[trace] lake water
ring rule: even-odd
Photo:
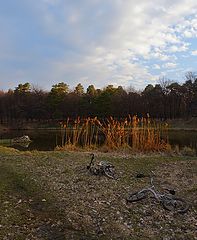
[[[18,131],[12,130],[8,132],[6,131],[0,132],[0,145],[1,143],[1,139],[11,139],[15,137],[20,137],[24,135],[28,135],[32,141],[29,145],[28,147],[21,146],[17,145],[13,145],[11,146],[20,150],[27,150],[50,151],[54,150],[54,149],[57,145],[61,145],[61,132],[58,130],[22,130]],[[178,145],[180,149],[181,148],[185,146],[187,146],[196,150],[197,153],[197,131],[187,130],[170,130],[168,134],[169,138],[169,143],[173,146]]]

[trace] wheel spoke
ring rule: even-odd
[[[176,197],[172,197],[171,199],[163,199],[163,202],[162,203],[164,208],[170,211],[172,211],[180,213],[185,213],[187,210],[188,212],[189,206],[186,201],[180,198]]]

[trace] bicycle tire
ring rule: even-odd
[[[134,202],[139,201],[147,197],[146,191],[139,191],[141,192],[137,192],[130,194],[126,200],[128,202]]]
[[[178,197],[172,196],[170,199],[166,198],[165,197],[162,201],[162,204],[164,208],[165,209],[171,211],[173,211],[177,213],[183,213],[187,212],[189,208],[189,204],[184,200],[183,199]]]
[[[114,179],[115,177],[115,175],[114,168],[109,167],[105,167],[103,170],[105,175],[110,178]]]

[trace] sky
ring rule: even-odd
[[[62,82],[67,83],[72,90],[79,82],[86,88],[92,84],[97,88],[102,88],[110,84],[115,86],[132,87],[139,90],[150,84],[156,84],[161,77],[182,83],[185,81],[185,73],[191,71],[196,73],[197,67],[197,0],[191,0],[94,0],[0,0],[0,90],[14,89],[21,83],[29,82],[32,86],[46,90],[50,90],[52,85]]]

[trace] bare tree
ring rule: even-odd
[[[162,90],[165,95],[169,93],[169,88],[168,88],[173,82],[173,81],[169,79],[164,76],[162,77],[160,77],[158,81],[159,85],[161,86]]]

